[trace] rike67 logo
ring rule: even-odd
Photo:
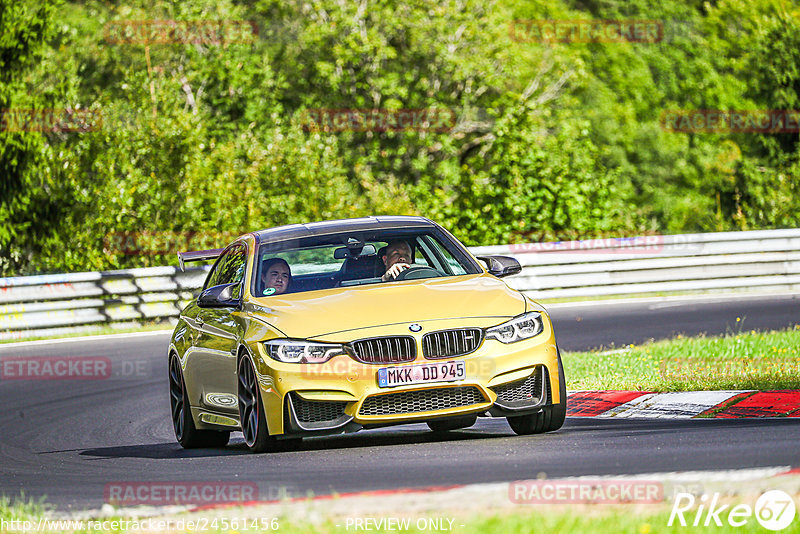
[[[770,490],[760,496],[753,507],[747,504],[739,504],[733,505],[720,503],[720,493],[715,493],[710,497],[706,493],[698,499],[691,493],[680,493],[676,494],[671,513],[668,522],[668,526],[672,526],[676,521],[679,526],[709,526],[714,525],[722,527],[725,522],[732,527],[741,527],[751,522],[754,515],[756,520],[763,528],[773,531],[781,531],[792,523],[796,514],[796,505],[792,496],[781,490]]]

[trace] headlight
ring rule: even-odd
[[[488,339],[495,339],[503,343],[512,343],[533,337],[539,334],[543,331],[543,324],[540,312],[530,312],[517,317],[500,325],[486,329],[485,336]]]
[[[322,363],[327,361],[335,356],[346,354],[343,346],[338,344],[320,343],[283,339],[269,340],[263,343],[269,356],[278,361],[289,363]]]

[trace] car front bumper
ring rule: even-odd
[[[256,367],[270,434],[325,434],[351,431],[366,427],[418,422],[433,419],[472,414],[485,414],[502,417],[536,412],[544,406],[559,402],[565,393],[559,390],[557,348],[549,319],[543,315],[544,331],[532,338],[511,344],[485,339],[475,351],[467,355],[440,360],[425,359],[419,349],[415,361],[398,364],[363,364],[348,356],[338,356],[322,364],[295,364],[278,362],[270,358],[260,343],[250,349],[258,352]],[[399,367],[457,360],[464,360],[466,375],[464,379],[456,382],[438,382],[379,388],[377,377],[378,370],[383,367]],[[438,320],[435,325],[424,325],[426,331],[464,326],[464,320],[456,322]],[[386,327],[358,333],[359,337],[397,334],[397,327]],[[470,325],[483,328],[499,323],[498,318],[474,319]],[[344,342],[353,337],[351,332],[325,338],[328,342]],[[419,346],[421,334],[414,336]]]

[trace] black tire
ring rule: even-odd
[[[559,350],[557,357],[558,361],[559,383],[559,387],[561,398],[559,403],[555,404],[550,408],[551,414],[550,420],[545,430],[545,432],[555,431],[561,428],[565,421],[567,406],[567,395],[565,375]]]
[[[287,438],[279,439],[274,436],[270,436],[266,417],[264,413],[264,405],[261,401],[261,390],[256,379],[256,371],[250,356],[245,355],[239,362],[239,369],[237,373],[239,408],[239,421],[242,426],[242,433],[244,437],[244,442],[248,449],[254,452],[274,452],[294,450],[303,442],[303,438]]]
[[[425,422],[431,430],[435,432],[446,432],[459,429],[471,427],[477,422],[477,414],[462,416],[454,418],[432,420]]]
[[[237,374],[240,420],[246,446],[254,453],[291,451],[297,449],[302,443],[301,437],[279,439],[275,436],[270,436],[263,406],[253,364],[249,356],[243,356],[240,361]]]
[[[279,439],[275,436],[270,436],[263,406],[254,367],[251,358],[245,354],[240,360],[237,373],[238,391],[238,399],[240,422],[246,446],[253,452],[259,453],[266,452],[274,452],[294,450],[303,442],[301,437]]]
[[[230,431],[198,430],[195,425],[191,412],[180,362],[176,355],[171,355],[169,363],[169,381],[171,417],[176,438],[182,447],[187,449],[198,448],[213,448],[224,447],[230,439]]]
[[[546,408],[544,408],[537,413],[518,416],[511,416],[507,417],[508,424],[517,435],[527,435],[545,432],[545,424],[549,422],[550,411]]]
[[[237,372],[238,394],[238,402],[240,422],[246,446],[253,452],[265,452],[271,450],[275,440],[270,438],[266,420],[262,406],[261,397],[254,367],[250,357],[246,355],[240,359]]]
[[[515,416],[507,417],[507,421],[514,432],[518,435],[528,435],[554,431],[560,429],[564,424],[566,413],[566,387],[565,376],[559,351],[557,358],[559,378],[559,388],[561,392],[561,397],[560,402],[543,408],[537,413],[519,416]]]

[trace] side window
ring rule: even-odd
[[[212,270],[208,276],[205,284],[203,288],[204,290],[214,286],[219,285],[218,280],[219,280],[221,271],[223,266],[227,260],[228,253],[226,250],[223,254],[212,268]]]
[[[415,248],[413,256],[414,258],[414,263],[417,265],[432,266],[426,255],[425,251],[419,243],[415,243]]]
[[[243,280],[246,264],[246,249],[244,245],[239,244],[227,250],[217,263],[213,271],[209,277],[205,288],[212,287],[218,285],[234,283],[239,283]],[[237,299],[240,295],[241,289],[240,288],[238,293],[234,291],[233,297]]]
[[[436,239],[430,236],[424,236],[421,240],[421,248],[425,249],[430,248],[429,252],[432,254],[434,263],[439,263],[443,260],[442,269],[454,275],[461,275],[466,274],[466,270],[450,252]]]

